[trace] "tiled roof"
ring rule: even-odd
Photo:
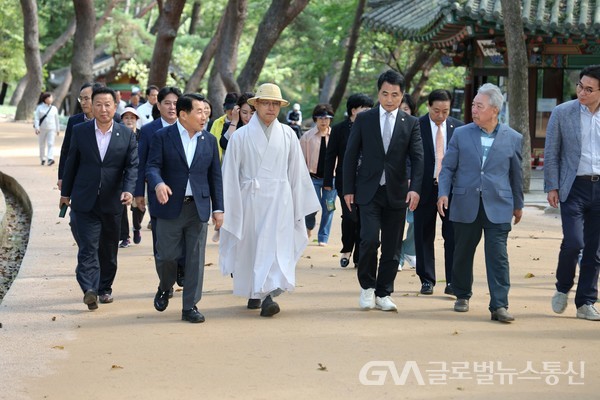
[[[380,0],[370,2],[372,10],[362,18],[368,28],[389,33],[402,38],[421,41],[446,42],[472,34],[473,28],[477,26],[494,29],[500,32],[503,28],[502,23],[501,0]],[[600,35],[600,0],[521,0],[523,5],[523,21],[526,32],[531,35],[535,34],[568,37],[582,37],[597,39]]]

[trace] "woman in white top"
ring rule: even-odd
[[[54,144],[55,138],[60,132],[60,125],[58,113],[58,109],[52,105],[53,99],[53,95],[48,92],[43,92],[40,96],[39,101],[34,113],[34,126],[35,132],[38,136],[41,165],[45,164],[47,159],[48,166],[54,165]],[[47,146],[47,154],[46,151],[46,144]]]

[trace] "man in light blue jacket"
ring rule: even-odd
[[[448,199],[451,187],[453,199],[450,209],[450,216],[455,232],[455,247],[452,280],[454,292],[457,298],[453,309],[458,312],[469,311],[469,300],[472,295],[473,267],[474,255],[483,230],[485,234],[485,257],[490,297],[489,308],[492,320],[509,323],[515,319],[508,311],[508,294],[510,286],[507,240],[513,215],[515,224],[520,221],[524,202],[522,183],[521,157],[522,135],[497,120],[504,101],[500,88],[492,84],[485,84],[480,87],[472,105],[473,122],[455,130],[443,159],[441,172],[439,178],[438,211],[444,217],[448,207]]]
[[[546,132],[544,182],[545,190],[549,204],[556,208],[560,202],[563,237],[560,250],[556,275],[556,291],[552,299],[553,312],[563,313],[567,306],[568,293],[573,286],[577,262],[581,251],[583,251],[575,300],[578,318],[596,321],[600,321],[600,314],[594,305],[598,298],[598,281],[600,265],[598,254],[600,243],[600,65],[592,65],[582,70],[576,87],[577,99],[563,103],[555,108],[551,115]]]

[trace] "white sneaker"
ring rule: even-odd
[[[568,295],[569,294],[556,291],[552,298],[552,308],[554,312],[560,314],[564,312],[567,306],[568,299]]]
[[[360,309],[367,310],[375,308],[376,303],[375,296],[375,290],[374,288],[370,288],[368,289],[361,289],[361,292],[359,302]]]
[[[406,261],[409,265],[411,269],[415,269],[416,267],[416,255],[406,255],[404,256]]]
[[[600,312],[596,309],[594,305],[592,305],[586,304],[582,306],[577,308],[577,315],[576,313],[577,318],[585,319],[595,321],[600,321]]]
[[[392,301],[390,296],[380,297],[377,296],[375,301],[376,303],[376,307],[377,309],[381,309],[383,311],[397,311],[397,307]]]

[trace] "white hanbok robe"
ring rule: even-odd
[[[233,273],[234,294],[248,298],[264,298],[272,292],[291,291],[295,288],[295,266],[308,242],[305,224],[305,216],[321,209],[296,136],[292,129],[276,120],[272,124],[270,139],[265,135],[256,113],[248,123],[236,131],[229,141],[222,166],[225,211],[224,222],[220,230],[220,267],[224,276]]]

